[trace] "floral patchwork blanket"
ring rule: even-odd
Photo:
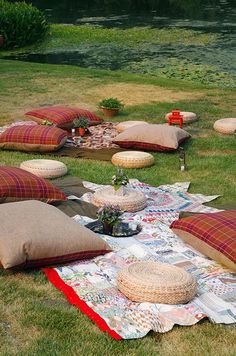
[[[177,218],[180,211],[205,212],[214,212],[218,210],[203,205],[203,203],[209,202],[218,196],[206,196],[199,194],[191,194],[187,192],[189,183],[179,183],[154,187],[134,180],[130,183],[133,189],[141,190],[147,198],[148,205],[144,210],[137,213],[124,213],[124,219],[141,223],[142,231],[137,235],[126,238],[116,238],[104,235],[99,235],[111,245],[113,252],[95,258],[91,260],[78,261],[62,266],[45,269],[45,273],[50,281],[65,294],[69,301],[90,317],[102,330],[107,331],[114,339],[130,339],[143,337],[151,330],[162,333],[171,330],[175,324],[186,326],[190,326],[207,317],[214,323],[232,324],[236,322],[236,275],[201,254],[180,240],[168,226]],[[183,268],[196,278],[198,285],[197,295],[193,300],[184,305],[173,305],[133,302],[125,297],[117,288],[116,277],[119,270],[136,261],[151,261],[149,260],[175,265]],[[86,224],[92,220],[78,215],[74,217],[75,221],[81,224]],[[84,182],[85,186],[95,191],[102,187],[88,182]],[[81,200],[91,201],[91,193],[86,193]]]

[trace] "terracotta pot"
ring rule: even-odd
[[[0,35],[0,47],[3,46],[4,40],[2,35]]]
[[[101,107],[101,111],[102,110],[105,117],[113,117],[117,115],[119,111],[119,109],[113,108],[114,109],[110,109],[103,107]]]
[[[85,128],[76,128],[76,134],[77,134],[82,137],[83,136],[85,135]]]
[[[111,235],[113,231],[113,226],[106,221],[104,221],[103,224],[103,231],[106,235],[107,234]]]

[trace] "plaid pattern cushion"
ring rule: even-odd
[[[204,214],[198,214],[172,222],[171,228],[182,238],[181,232],[187,233],[188,236],[192,235],[220,253],[236,264],[236,210],[229,210],[216,213]],[[185,241],[188,242],[186,238]]]
[[[101,123],[103,120],[90,111],[83,109],[70,107],[60,106],[50,106],[52,107],[41,108],[30,111],[25,114],[38,122],[41,120],[47,120],[53,123],[59,127],[67,127],[72,126],[73,120],[80,117],[86,117],[89,121],[89,125],[95,125]]]
[[[67,137],[67,133],[59,128],[49,126],[39,125],[22,125],[20,126],[15,126],[8,129],[0,135],[0,143],[10,142],[13,143],[22,143],[34,145],[49,145],[56,146],[60,145],[63,140],[64,142]]]
[[[62,201],[67,199],[65,195],[59,189],[54,186],[49,182],[26,171],[19,168],[3,166],[0,166],[0,202],[9,202],[25,200],[39,200],[44,202],[49,203],[56,201]]]

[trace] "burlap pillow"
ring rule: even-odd
[[[39,125],[21,125],[19,126],[14,126],[9,128],[0,135],[0,148],[10,150],[17,150],[29,152],[46,152],[55,151],[62,147],[66,143],[67,139],[67,133],[59,128],[49,126]]]
[[[40,108],[30,111],[25,114],[31,120],[35,121],[40,124],[44,120],[50,121],[57,126],[63,128],[67,129],[73,127],[73,120],[77,118],[84,117],[89,121],[89,126],[100,124],[103,120],[99,117],[93,113],[87,110],[79,108],[62,106],[49,106],[51,107]]]
[[[191,136],[190,134],[184,130],[173,126],[157,124],[145,124],[132,127],[126,130],[114,138],[112,142],[118,145],[123,148],[136,148],[144,150],[159,151],[169,151],[176,150],[181,143]]]
[[[23,202],[9,203],[0,205],[0,263],[6,269],[15,267],[22,268],[40,266],[51,264],[63,263],[67,261],[82,259],[88,259],[105,253],[111,250],[107,243],[101,239],[94,233],[88,229],[78,224],[55,207],[46,204],[38,201],[25,201]]]

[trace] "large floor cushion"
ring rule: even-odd
[[[39,266],[58,263],[63,263],[67,261],[82,259],[86,259],[103,254],[111,250],[105,241],[101,239],[93,232],[77,223],[55,207],[46,204],[38,201],[25,201],[0,205],[0,223],[1,227],[0,234],[0,263],[5,268]]]
[[[46,152],[55,151],[62,147],[66,143],[67,139],[67,135],[65,131],[61,129],[55,127],[40,125],[21,125],[15,126],[9,128],[0,135],[0,149],[17,150],[29,152]]]
[[[163,264],[155,262],[143,261],[145,262],[140,262],[134,263],[125,268],[118,273],[117,282],[118,289],[133,301],[140,302],[146,302],[170,304],[180,304],[189,302],[193,298],[196,293],[197,285],[193,277],[182,268],[167,264]]]
[[[42,121],[46,120],[51,122],[57,126],[63,128],[72,128],[74,119],[83,117],[88,119],[90,126],[100,124],[103,120],[95,114],[87,110],[79,108],[63,106],[50,106],[48,107],[35,109],[24,114],[31,120],[35,121],[40,124]]]
[[[171,225],[172,230],[181,238],[190,245],[203,254],[235,271],[236,271],[236,210],[229,210],[215,213],[203,214],[198,214],[175,221]]]
[[[186,124],[193,122],[195,122],[197,119],[197,115],[195,113],[191,112],[181,111],[180,114],[181,115],[183,116],[183,123],[188,123]],[[170,116],[173,113],[167,113],[165,117],[166,119],[167,120],[168,120]]]
[[[124,168],[142,168],[147,167],[153,165],[154,161],[154,157],[150,154],[146,152],[138,151],[125,151],[123,152],[119,152],[113,155],[112,158],[112,163],[116,166]]]
[[[135,148],[144,150],[159,151],[172,151],[177,149],[180,143],[181,143],[191,136],[184,130],[173,126],[156,124],[146,124],[132,127],[124,131],[114,138],[112,142],[118,145],[123,148]]]
[[[236,118],[223,118],[225,119],[220,119],[215,122],[213,128],[214,126],[214,130],[220,133],[225,134],[234,134],[235,131],[236,133]]]
[[[0,203],[11,202],[25,200],[29,200],[33,199],[42,201],[48,203],[59,201],[63,201],[67,199],[64,193],[48,181],[22,169],[13,167],[0,166]]]
[[[55,178],[60,177],[66,174],[67,173],[67,169],[66,165],[62,162],[54,160],[42,159],[35,159],[33,160],[29,160],[25,161],[20,164],[20,168],[25,170],[36,175],[36,176],[44,178]]]
[[[117,126],[116,124],[116,129],[119,133],[124,131],[129,128],[134,126],[146,124],[146,122],[144,121],[140,121],[130,120],[128,121],[120,122]]]

